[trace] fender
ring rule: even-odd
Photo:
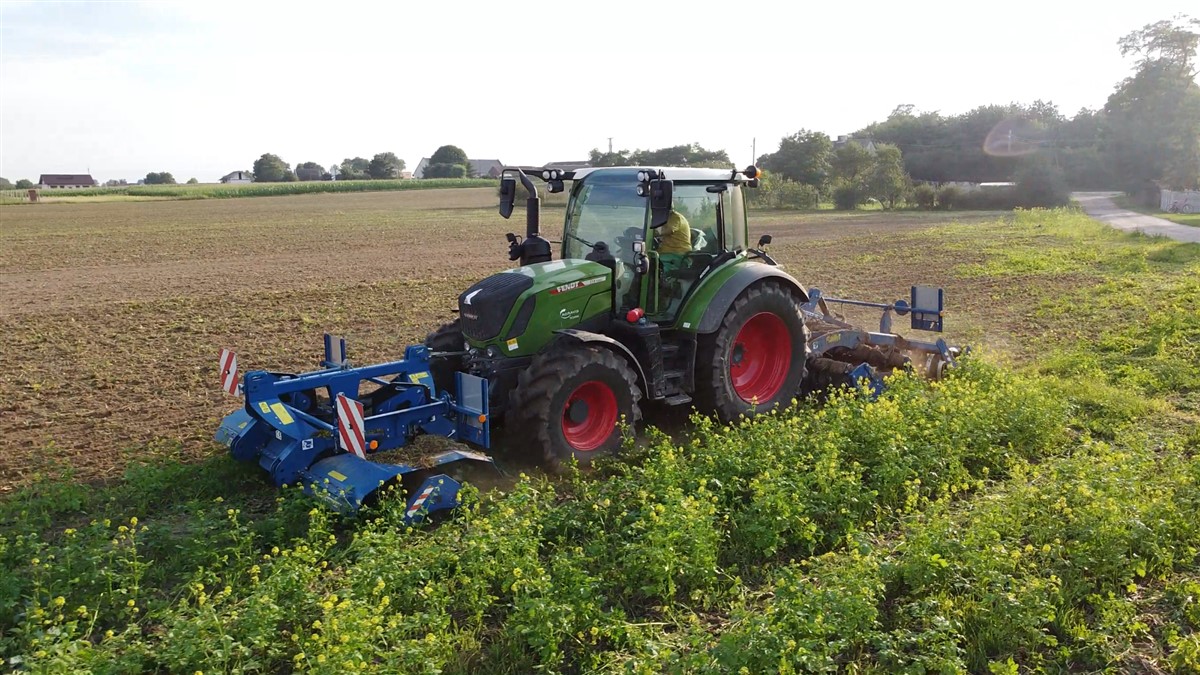
[[[728,309],[742,292],[752,285],[764,279],[775,278],[782,280],[798,294],[801,303],[808,302],[808,294],[803,285],[790,275],[775,266],[764,264],[742,264],[722,285],[713,296],[705,310],[697,329],[698,334],[710,334],[718,330]]]
[[[598,333],[575,329],[561,329],[554,331],[556,335],[562,335],[581,343],[601,343],[616,350],[623,355],[634,369],[643,388],[643,393],[649,393],[648,383],[642,365],[628,347],[612,338]]]

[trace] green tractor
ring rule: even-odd
[[[508,234],[510,259],[520,264],[470,286],[458,299],[458,319],[427,337],[433,377],[439,389],[451,390],[458,371],[488,380],[492,421],[523,441],[532,441],[551,467],[573,459],[582,465],[621,446],[623,429],[636,428],[644,401],[672,406],[690,405],[727,421],[784,406],[805,392],[839,382],[852,384],[864,378],[878,388],[883,373],[914,365],[936,378],[958,353],[940,340],[935,344],[911,342],[889,332],[891,315],[912,313],[914,327],[941,331],[941,290],[914,286],[912,303],[875,304],[822,298],[782,270],[766,252],[769,235],[749,246],[745,188],[758,186],[758,170],[752,166],[742,171],[700,168],[586,168],[573,171],[509,168],[502,174],[499,211],[506,219],[513,213],[519,181],[527,195],[525,237]],[[558,260],[553,258],[551,244],[540,232],[540,200],[533,176],[555,193],[570,189]],[[879,333],[855,328],[828,310],[827,302],[850,302],[884,309]]]

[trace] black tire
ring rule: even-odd
[[[589,466],[595,458],[619,451],[623,439],[622,426],[633,431],[641,417],[639,402],[641,395],[635,374],[624,358],[603,347],[565,341],[534,357],[530,366],[519,374],[517,386],[512,393],[509,414],[509,433],[534,440],[548,469],[557,470],[573,458],[582,467]]]
[[[742,415],[750,416],[779,407],[786,407],[799,393],[806,376],[808,331],[800,311],[801,299],[791,290],[771,280],[754,285],[743,292],[728,309],[719,328],[715,333],[700,336],[696,364],[696,401],[702,410],[716,414],[723,422],[730,422]],[[768,366],[757,379],[748,374],[747,358],[754,354],[764,354],[762,349],[748,350],[742,331],[752,319],[756,322],[752,330],[760,346],[767,346]],[[739,391],[745,394],[757,392],[762,396],[750,395],[748,400]],[[784,355],[791,358],[785,363],[781,360]]]
[[[465,339],[462,332],[460,321],[456,319],[452,322],[444,324],[426,337],[424,344],[432,352],[460,352],[465,350]],[[463,369],[465,359],[461,356],[442,356],[431,358],[430,369],[435,385],[439,392],[447,391],[457,396],[455,386],[455,373]]]

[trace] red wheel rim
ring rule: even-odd
[[[746,402],[763,403],[771,400],[777,395],[785,380],[792,360],[792,346],[787,326],[779,316],[768,312],[761,312],[751,317],[740,329],[732,345],[729,358],[731,382],[736,393]]]
[[[562,417],[562,432],[568,444],[579,451],[592,451],[602,445],[610,436],[617,422],[618,408],[615,394],[609,386],[599,381],[592,380],[583,384],[570,394],[564,406]]]

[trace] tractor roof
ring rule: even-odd
[[[739,182],[745,182],[749,180],[742,171],[733,172],[729,169],[682,167],[636,167],[622,166],[620,167],[592,167],[577,169],[570,178],[574,180],[580,180],[591,174],[623,172],[635,174],[640,171],[651,170],[656,170],[661,172],[664,178],[675,181],[722,181],[735,180]]]

